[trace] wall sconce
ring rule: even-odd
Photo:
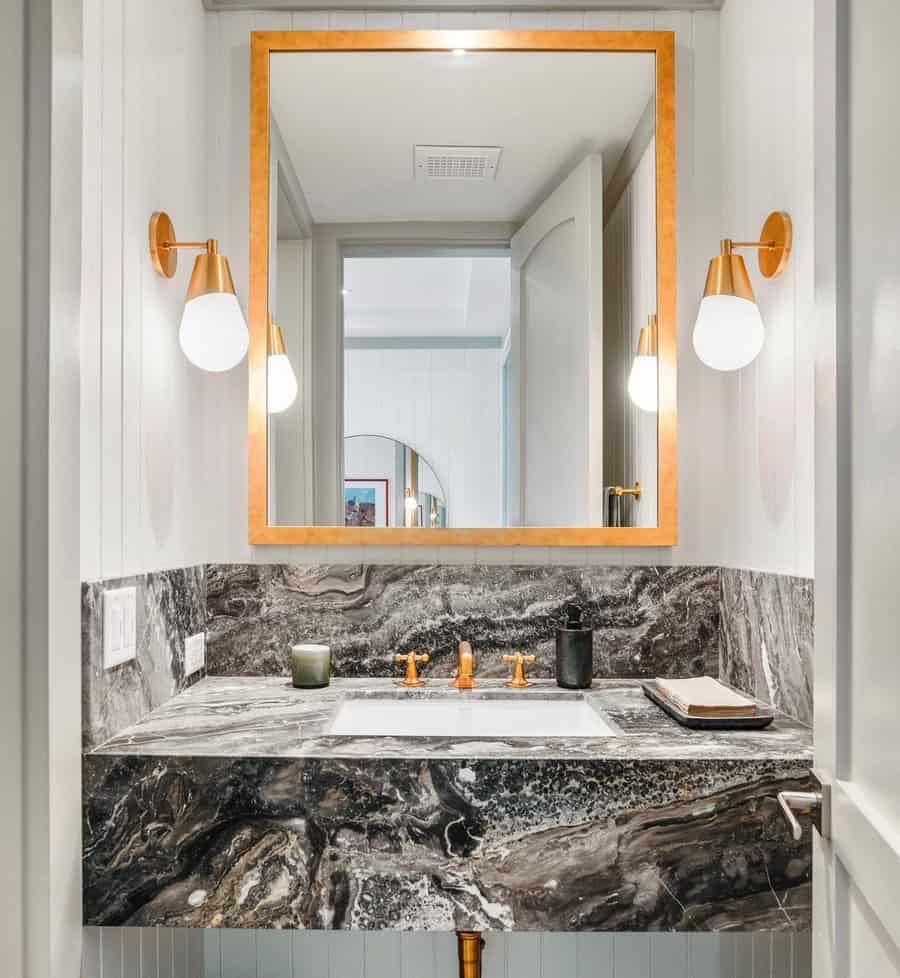
[[[643,411],[656,413],[658,406],[657,315],[649,314],[647,326],[641,328],[638,341],[636,354],[633,361],[628,382],[628,393],[633,403]]]
[[[743,258],[732,253],[734,248],[759,248],[759,269],[765,278],[777,277],[783,272],[788,262],[792,246],[792,222],[787,212],[772,212],[767,219],[758,242],[736,242],[725,238],[721,243],[721,254],[710,262],[705,288],[693,334],[693,346],[700,360],[714,369],[725,371],[740,369],[753,361],[762,349],[765,330]]]
[[[267,391],[267,409],[269,414],[281,413],[293,404],[298,392],[298,384],[286,351],[281,327],[275,324],[270,313],[268,320]]]
[[[242,361],[247,352],[249,341],[247,326],[237,298],[227,259],[218,253],[217,243],[213,238],[203,242],[178,242],[169,216],[164,212],[153,212],[149,227],[149,248],[152,265],[160,276],[172,278],[177,268],[177,248],[203,249],[205,253],[196,258],[187,293],[179,331],[180,346],[191,363],[203,370],[218,372],[230,369]]]

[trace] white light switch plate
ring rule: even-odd
[[[104,669],[112,668],[136,658],[136,587],[127,587],[108,590],[103,593],[103,659]]]
[[[185,668],[185,678],[203,668],[205,664],[205,633],[199,633],[185,638],[185,650],[184,654]]]

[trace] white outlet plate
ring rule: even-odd
[[[103,593],[103,659],[104,669],[110,669],[136,658],[136,601],[137,595],[135,586],[108,590]]]
[[[205,633],[199,633],[194,635],[188,636],[185,640],[184,660],[185,664],[185,677],[189,677],[205,666]]]

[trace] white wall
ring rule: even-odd
[[[218,487],[210,501],[209,521],[218,531],[211,534],[209,560],[344,560],[527,561],[708,563],[719,561],[732,515],[720,502],[729,482],[722,464],[726,442],[723,379],[701,366],[692,352],[690,332],[709,258],[716,252],[722,231],[719,202],[719,15],[714,12],[531,12],[527,13],[469,12],[446,14],[419,12],[318,11],[301,13],[277,12],[211,13],[207,15],[208,133],[209,157],[208,199],[211,225],[231,263],[239,292],[244,297],[247,285],[248,200],[248,36],[253,29],[521,27],[575,29],[670,29],[676,32],[677,55],[679,340],[679,545],[673,549],[429,548],[250,547],[247,542],[246,377],[238,370],[224,380],[206,436],[209,444],[209,477]]]
[[[146,230],[152,210],[167,210],[181,239],[195,240],[214,235],[207,217],[205,141],[205,17],[199,0],[85,0],[85,59],[82,306],[81,481],[82,579],[98,579],[199,562],[206,558],[207,498],[217,490],[208,478],[204,455],[206,423],[215,424],[215,408],[234,378],[205,374],[190,365],[179,349],[178,328],[194,253],[181,252],[176,276],[171,280],[158,277],[149,262]]]
[[[728,479],[717,505],[730,512],[720,558],[725,565],[805,576],[813,576],[813,506],[814,229],[813,0],[726,0],[721,15],[721,84],[719,92],[722,127],[722,201],[721,236],[740,240],[757,239],[766,215],[773,210],[789,210],[794,225],[794,250],[787,270],[779,279],[768,281],[761,277],[754,253],[746,253],[747,264],[766,327],[766,342],[755,364],[723,378],[729,435]]]
[[[500,459],[500,349],[345,349],[344,396],[345,406],[344,435],[376,434],[392,437],[409,445],[431,464],[445,491],[450,527],[499,526],[501,513]]]

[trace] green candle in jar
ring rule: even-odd
[[[320,688],[328,686],[330,681],[331,650],[329,646],[314,644],[302,644],[292,646],[291,653],[293,686],[299,688]]]

